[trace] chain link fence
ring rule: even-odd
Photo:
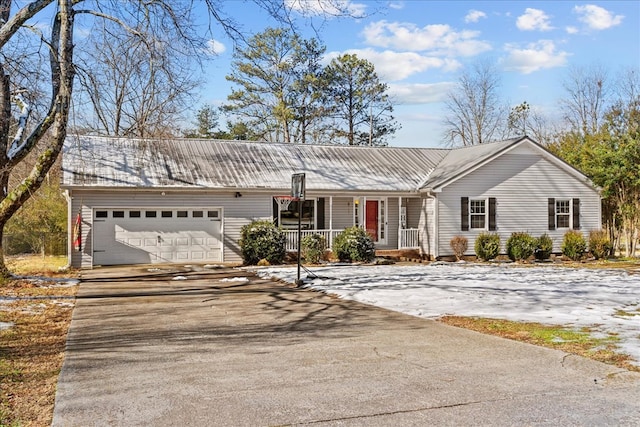
[[[52,255],[67,255],[67,232],[61,232],[41,233],[25,232],[20,233],[3,234],[2,243],[5,255],[29,254]]]

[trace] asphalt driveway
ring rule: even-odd
[[[236,426],[313,425],[360,426],[417,425],[640,425],[640,375],[553,350],[487,336],[309,290],[297,289],[235,269],[184,268],[165,266],[105,268],[84,272],[69,334],[65,361],[60,375],[53,420],[53,426],[215,425]]]

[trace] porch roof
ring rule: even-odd
[[[356,147],[333,145],[278,144],[258,142],[208,140],[202,139],[140,139],[85,136],[68,136],[63,152],[63,186],[70,188],[156,188],[269,189],[289,193],[292,173],[305,172],[307,190],[328,191],[417,191],[427,180],[430,174],[451,150],[434,148]]]

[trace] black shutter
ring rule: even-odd
[[[325,227],[325,213],[324,209],[325,203],[324,204],[325,200],[324,198],[318,198],[316,202],[316,212],[317,218],[316,216],[317,229],[321,230],[326,228]]]
[[[489,198],[489,231],[495,231],[496,229],[496,198]]]
[[[575,230],[579,230],[580,228],[580,199],[575,197],[572,201],[573,205],[573,229]]]
[[[555,219],[555,199],[553,198],[549,198],[548,201],[548,226],[549,230],[555,230],[556,226]]]
[[[461,230],[464,231],[468,231],[469,229],[469,198],[467,197],[462,197],[461,200]]]
[[[274,198],[272,198],[273,214],[273,221],[276,227],[279,225],[279,205],[276,199]]]

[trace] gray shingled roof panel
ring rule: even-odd
[[[450,150],[429,148],[355,147],[331,145],[272,144],[256,142],[185,139],[132,139],[84,136],[67,137],[63,153],[63,185],[71,187],[123,187],[142,188],[165,187],[202,188],[266,188],[283,190],[290,188],[291,173],[305,172],[307,176],[307,189],[314,190],[411,191],[415,191]]]

